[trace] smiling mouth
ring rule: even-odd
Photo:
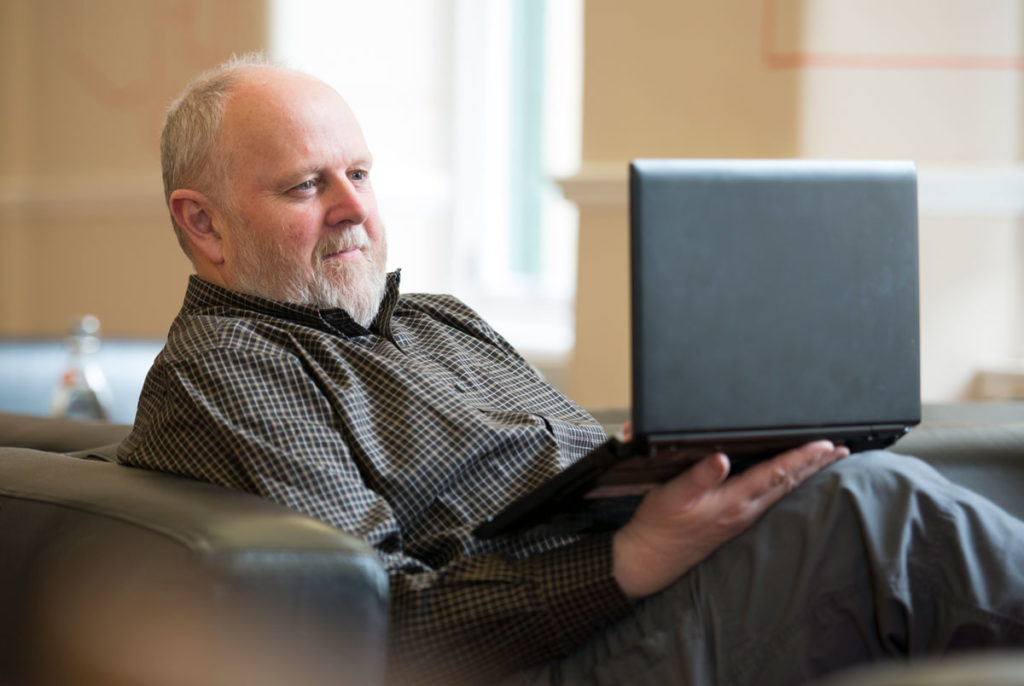
[[[352,259],[361,256],[363,252],[362,246],[351,246],[335,251],[325,253],[321,258],[325,260],[336,259]]]
[[[347,261],[361,258],[369,251],[369,245],[365,236],[355,232],[333,237],[331,241],[326,241],[318,251],[321,261]]]

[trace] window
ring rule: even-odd
[[[579,164],[582,45],[582,0],[498,0],[414,0],[398,3],[368,3],[349,0],[274,0],[271,4],[271,52],[274,57],[324,79],[346,97],[362,123],[375,159],[374,178],[381,210],[389,232],[389,266],[403,268],[403,291],[451,292],[466,301],[527,354],[543,358],[567,353],[573,342],[572,306],[575,286],[576,209],[561,197],[552,178],[574,173]]]

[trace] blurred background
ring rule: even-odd
[[[73,319],[90,312],[100,318],[104,340],[161,340],[181,303],[190,266],[175,242],[163,202],[157,142],[165,108],[192,76],[234,54],[258,49],[331,82],[352,103],[375,154],[375,184],[390,240],[390,266],[403,268],[403,290],[453,292],[481,312],[557,385],[585,406],[625,406],[629,400],[627,163],[635,157],[909,158],[919,163],[923,399],[929,402],[1024,396],[1024,231],[1024,92],[1024,2],[1013,0],[383,0],[0,0],[0,344],[62,338]],[[16,372],[0,365],[0,386]]]

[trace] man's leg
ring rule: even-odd
[[[518,675],[511,684],[797,684],[847,665],[888,656],[933,653],[951,649],[1001,645],[1024,646],[1024,524],[979,496],[951,484],[925,463],[887,452],[857,454],[817,475],[768,512],[754,527],[735,539],[666,590],[638,604],[635,614],[594,636],[570,656]]]

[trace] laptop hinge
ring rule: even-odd
[[[646,444],[652,448],[718,445],[725,446],[736,443],[758,441],[799,444],[824,437],[841,442],[852,441],[870,441],[877,440],[883,444],[887,444],[906,433],[914,422],[863,425],[829,426],[811,427],[796,429],[757,429],[734,431],[684,432],[652,434],[647,437]]]

